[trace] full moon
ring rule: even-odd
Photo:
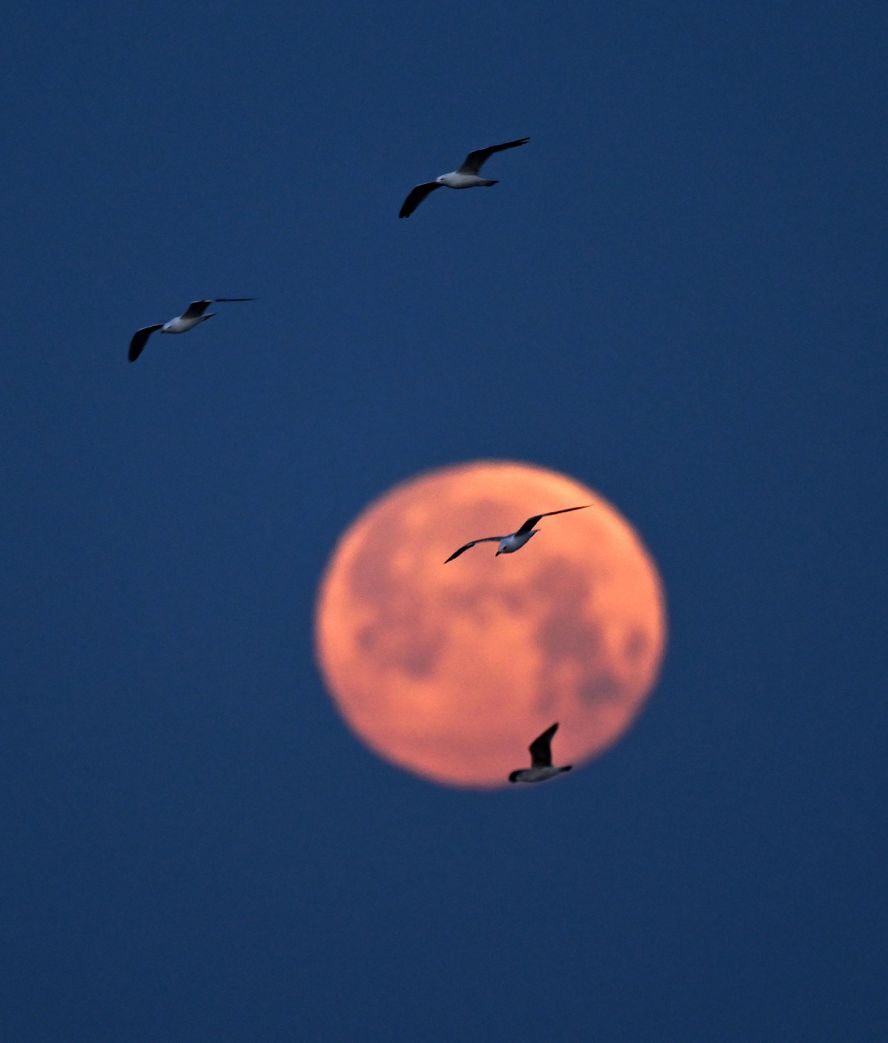
[[[570,477],[525,463],[481,461],[438,469],[399,484],[370,505],[342,535],[327,565],[317,596],[315,622],[316,651],[321,672],[344,720],[371,749],[393,764],[444,785],[487,788],[506,785],[509,771],[529,765],[528,743],[554,720],[561,723],[552,745],[555,762],[579,764],[610,747],[635,719],[656,680],[665,644],[665,611],[661,584],[655,564],[631,525],[604,498]],[[589,509],[542,519],[532,540],[514,554],[496,556],[496,543],[481,543],[445,566],[446,557],[470,539],[513,532],[531,515],[590,503]]]

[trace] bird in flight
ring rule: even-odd
[[[147,326],[137,331],[132,337],[129,348],[128,357],[130,362],[135,362],[142,352],[150,335],[158,330],[163,333],[174,334],[184,333],[190,330],[195,326],[211,317],[216,313],[205,313],[207,308],[214,303],[229,302],[251,301],[256,298],[223,298],[199,300],[191,302],[183,314],[175,317],[164,323]]]
[[[555,722],[532,742],[528,748],[531,755],[531,767],[512,771],[508,777],[510,783],[522,782],[531,783],[545,781],[561,773],[572,770],[572,765],[560,766],[552,766],[551,741],[558,728],[559,723]]]
[[[487,187],[497,184],[497,181],[480,177],[479,171],[488,158],[495,153],[522,145],[529,141],[528,136],[519,139],[473,151],[468,154],[460,167],[455,171],[444,174],[432,181],[415,186],[407,196],[399,212],[399,218],[408,218],[425,198],[432,192],[441,187],[460,189],[475,187]]]
[[[495,555],[513,553],[525,545],[538,530],[533,527],[543,518],[586,508],[592,505],[582,505],[578,507],[566,508],[549,512],[545,512],[528,518],[516,532],[503,536],[493,536],[476,539],[467,543],[454,552],[444,563],[450,562],[477,544],[483,542],[499,542],[499,547]]]

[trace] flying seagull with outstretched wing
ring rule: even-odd
[[[526,137],[480,149],[470,152],[457,170],[441,175],[433,181],[420,184],[411,189],[403,203],[399,213],[400,218],[408,218],[430,193],[441,187],[460,189],[476,187],[489,187],[498,183],[497,181],[480,177],[480,169],[492,154],[526,144],[530,139]]]
[[[551,741],[559,725],[555,722],[532,742],[528,748],[531,755],[531,768],[519,769],[511,772],[508,777],[510,782],[541,782],[553,777],[558,774],[572,770],[572,765],[560,766],[552,766]]]
[[[581,506],[540,513],[527,519],[516,532],[503,536],[493,536],[476,539],[467,543],[454,552],[444,563],[448,563],[479,543],[484,542],[498,542],[500,545],[495,555],[513,553],[525,545],[538,530],[534,527],[542,518],[587,508],[592,505],[581,505]]]
[[[203,299],[191,302],[188,307],[182,314],[171,319],[164,323],[147,326],[137,331],[133,336],[129,346],[128,357],[130,362],[135,362],[141,354],[151,334],[157,331],[170,334],[177,334],[187,332],[216,313],[206,313],[206,308],[215,303],[239,302],[256,300],[250,297]]]

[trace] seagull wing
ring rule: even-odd
[[[528,748],[531,755],[532,767],[548,767],[552,765],[551,748],[551,740],[558,728],[558,722],[555,722],[545,731],[532,742]]]
[[[520,146],[530,141],[529,136],[516,140],[473,151],[468,154],[457,172],[461,174],[472,174],[477,175],[485,162],[494,153]]]
[[[528,532],[544,517],[565,513],[581,509],[584,509],[592,505],[582,505],[578,507],[567,508],[549,512],[542,513],[527,519],[515,533],[516,536],[524,534]]]
[[[130,362],[135,362],[142,352],[148,339],[152,333],[162,328],[162,324],[154,324],[138,330],[132,337],[129,348],[128,357]]]
[[[183,319],[189,319],[196,318],[202,315],[207,308],[214,303],[214,300],[208,299],[192,301],[186,310],[180,317]]]
[[[471,541],[460,548],[448,557],[444,563],[447,563],[453,560],[472,547],[481,542],[499,542],[505,537],[497,536],[492,536]]]
[[[428,195],[435,190],[443,186],[437,181],[427,182],[414,187],[407,196],[399,212],[399,218],[408,218]]]

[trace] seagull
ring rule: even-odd
[[[164,333],[172,334],[185,333],[202,322],[207,320],[216,313],[205,314],[206,308],[215,303],[228,302],[251,301],[256,299],[249,297],[223,298],[198,300],[191,302],[183,314],[175,317],[164,323],[147,326],[137,331],[133,336],[130,343],[128,357],[130,362],[135,362],[141,354],[150,335],[158,330]]]
[[[510,783],[522,782],[531,783],[545,781],[561,773],[572,770],[572,765],[556,767],[552,765],[551,740],[558,728],[559,723],[555,722],[532,742],[528,748],[531,755],[532,767],[512,771],[508,777]]]
[[[477,539],[467,543],[454,552],[444,563],[450,562],[480,542],[498,542],[500,545],[495,555],[513,553],[525,545],[538,530],[534,527],[542,518],[586,508],[593,505],[582,505],[578,507],[566,508],[549,512],[545,512],[528,518],[516,532],[503,536],[494,536]]]
[[[460,189],[475,187],[487,187],[497,184],[496,180],[486,179],[479,176],[479,171],[488,158],[494,153],[520,146],[528,142],[530,137],[524,137],[519,139],[473,151],[468,154],[460,167],[455,171],[444,174],[429,182],[415,186],[407,196],[399,212],[399,218],[408,218],[425,198],[433,191],[441,187]]]

